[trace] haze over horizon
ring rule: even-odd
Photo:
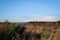
[[[11,22],[22,22],[35,21],[55,21],[60,20],[60,0],[0,0],[0,21],[2,22],[6,20],[6,19]]]

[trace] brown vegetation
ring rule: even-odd
[[[12,26],[13,25],[17,27],[18,26],[22,26],[20,27],[24,26],[26,29],[24,31],[23,38],[21,39],[19,35],[21,35],[17,33],[18,32],[20,31],[17,31],[16,33],[16,39],[18,40],[30,40],[28,39],[32,40],[60,40],[60,22],[27,22],[26,24],[22,24],[10,23],[0,23],[0,29],[4,28],[6,25],[10,26],[8,25]],[[13,39],[12,40],[15,38],[13,36]],[[39,37],[39,35],[40,35],[40,36]],[[26,38],[27,38],[27,39],[26,39]]]

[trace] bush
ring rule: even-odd
[[[17,26],[14,25],[14,24],[10,24],[6,26],[5,26],[1,32],[0,33],[0,40],[12,40],[12,37],[16,37],[16,33],[20,34],[22,36],[25,29],[25,27]]]

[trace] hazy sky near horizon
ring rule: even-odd
[[[60,20],[60,0],[0,0],[0,21],[5,21],[6,19],[10,21],[11,22],[19,22],[32,21],[55,21]]]

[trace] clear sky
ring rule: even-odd
[[[18,22],[31,21],[53,21],[60,20],[60,0],[0,0],[0,21],[5,21],[6,19],[10,21],[11,22]]]

